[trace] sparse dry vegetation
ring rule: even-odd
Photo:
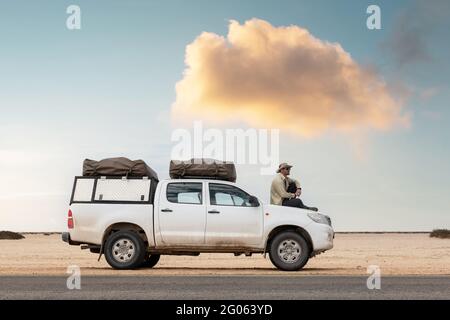
[[[430,237],[443,238],[450,238],[450,230],[446,229],[435,229],[430,233]]]
[[[0,231],[0,240],[18,240],[26,238],[22,235],[21,234],[9,231]]]

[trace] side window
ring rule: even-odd
[[[99,178],[97,182],[94,199],[96,201],[130,202],[148,202],[150,193],[151,181],[147,179],[107,179]]]
[[[233,186],[222,184],[210,183],[209,185],[210,201],[211,205],[234,206],[246,206],[250,207],[251,205],[249,201],[250,195],[240,189]]]
[[[145,178],[105,177],[75,177],[75,181],[71,198],[71,204],[74,203],[131,203],[148,204],[153,202],[152,187],[152,180]]]
[[[211,197],[212,200],[213,198],[215,202],[214,204],[228,205],[234,205],[233,199],[232,198],[230,194],[220,192],[216,192],[214,197]],[[213,204],[213,202],[211,200],[211,204]]]
[[[75,180],[75,182],[74,189],[72,197],[72,201],[75,202],[90,202],[92,197],[94,183],[95,179],[81,179],[79,178]]]
[[[202,204],[202,183],[169,183],[167,187],[167,200],[172,203],[189,204]]]

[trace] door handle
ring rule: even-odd
[[[209,211],[208,212],[208,213],[213,214],[218,214],[221,212],[217,210],[211,210]]]
[[[161,212],[172,212],[174,211],[168,208],[165,209],[161,209]]]

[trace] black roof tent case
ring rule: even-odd
[[[170,163],[169,174],[171,179],[205,178],[229,181],[232,182],[236,182],[237,175],[234,163],[221,161],[212,159],[193,159],[185,161],[173,160]]]
[[[154,180],[159,181],[157,173],[151,168],[142,160],[131,160],[122,156],[117,158],[109,158],[98,161],[87,159],[84,160],[83,165],[83,176],[116,176],[139,177],[147,177]]]

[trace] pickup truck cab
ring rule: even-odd
[[[300,270],[312,256],[332,248],[334,235],[330,218],[317,212],[296,208],[262,204],[259,200],[234,183],[220,180],[204,179],[180,179],[157,181],[146,178],[106,177],[76,177],[74,183],[68,216],[68,232],[63,233],[62,239],[72,245],[81,245],[83,249],[90,249],[92,253],[104,254],[109,265],[117,269],[130,269],[142,267],[153,267],[158,261],[161,255],[198,255],[203,252],[244,254],[249,256],[254,253],[269,254],[272,263],[279,269],[289,271]]]

